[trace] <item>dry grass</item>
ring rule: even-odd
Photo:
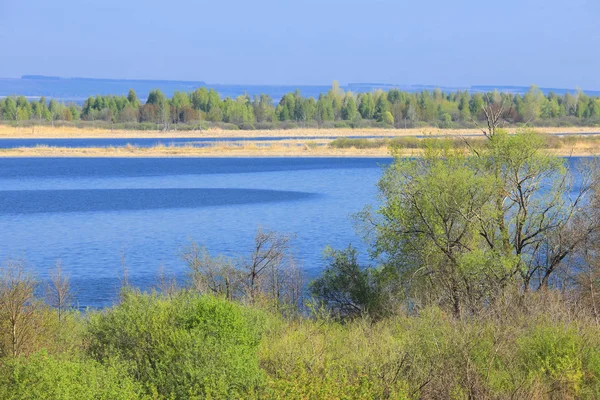
[[[30,148],[0,149],[0,157],[382,157],[389,156],[389,150],[385,147],[370,149],[334,149],[327,146],[316,146],[309,142],[298,142],[294,144],[274,143],[268,147],[258,146],[256,142],[245,143],[241,145],[234,145],[230,143],[217,145],[209,147],[195,147],[187,146],[183,147],[159,146],[144,148],[134,146],[95,148],[65,148],[42,146]],[[407,155],[415,153],[412,149]]]
[[[134,146],[95,148],[64,148],[43,146],[30,148],[0,149],[0,158],[51,157],[67,158],[88,157],[117,158],[129,157],[150,158],[173,157],[311,157],[390,157],[390,152],[387,147],[369,148],[363,149],[349,148],[337,149],[326,146],[313,147],[309,145],[288,147],[277,144],[267,147],[260,147],[253,144],[247,144],[239,147],[228,145],[220,145],[202,148],[192,147],[181,147],[159,146],[147,148],[139,148]],[[559,156],[593,156],[600,155],[600,146],[590,147],[581,145],[570,148],[550,149],[550,153]],[[422,155],[422,149],[415,149],[406,149],[398,155],[409,157]]]
[[[408,129],[382,129],[378,128],[356,129],[347,128],[325,129],[316,129],[308,128],[304,129],[276,130],[229,130],[215,129],[192,131],[170,131],[166,132],[154,131],[119,130],[88,128],[38,126],[28,127],[19,127],[0,125],[0,138],[178,138],[201,137],[235,137],[244,138],[276,136],[305,137],[321,137],[374,136],[407,137],[425,135],[444,135],[453,136],[481,134],[479,129],[444,129],[430,128]],[[539,133],[580,133],[599,132],[599,128],[574,127],[570,128],[535,128]],[[516,129],[510,128],[511,133]]]
[[[250,137],[239,141],[217,141],[215,145],[206,147],[182,146],[160,144],[153,147],[138,147],[130,144],[120,147],[73,148],[65,147],[53,147],[45,145],[8,149],[0,149],[0,157],[385,157],[390,156],[389,144],[394,143],[404,148],[403,156],[418,156],[422,153],[423,140],[415,137],[402,137],[393,139],[341,138],[335,139],[299,139],[263,141],[252,141]],[[551,153],[560,156],[589,156],[600,155],[600,135],[588,136],[547,136],[547,147]],[[460,136],[448,135],[456,147],[466,146]],[[485,138],[481,136],[467,138],[471,142],[476,142]]]

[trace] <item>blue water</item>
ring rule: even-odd
[[[0,139],[0,149],[43,146],[56,147],[76,148],[107,147],[124,147],[128,145],[144,148],[160,145],[180,147],[181,146],[206,147],[213,146],[220,143],[225,142],[232,144],[241,144],[248,141],[256,142],[279,141],[297,139],[297,137],[274,136],[272,137],[257,137],[253,138],[233,137],[221,137],[177,138],[107,138],[103,139],[81,138],[74,139],[70,138],[66,139]],[[325,139],[335,139],[335,137],[303,137],[302,140]]]
[[[118,159],[0,159],[0,259],[23,258],[40,279],[46,279],[49,268],[59,259],[76,289],[79,306],[108,306],[116,297],[123,255],[132,283],[141,287],[153,286],[160,267],[182,279],[187,268],[178,255],[191,240],[204,245],[215,255],[221,253],[231,256],[242,256],[250,252],[253,238],[258,226],[296,235],[292,251],[310,279],[324,267],[322,252],[327,245],[340,248],[352,243],[364,249],[349,216],[376,200],[376,183],[381,175],[381,166],[390,163],[389,159],[306,158]]]

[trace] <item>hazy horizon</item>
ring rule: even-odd
[[[26,75],[120,79],[199,81],[216,84],[275,85],[327,85],[336,79],[342,84],[363,82],[460,87],[483,85],[576,88],[600,90],[600,77],[597,73],[600,56],[595,50],[600,44],[600,31],[595,20],[600,14],[600,3],[590,0],[573,0],[568,7],[556,0],[505,1],[501,7],[472,0],[453,2],[434,0],[405,4],[390,0],[382,0],[366,3],[355,0],[308,0],[300,3],[277,0],[202,2],[184,1],[165,3],[154,0],[104,1],[100,4],[87,0],[66,0],[59,6],[39,0],[26,3],[0,3],[0,39],[11,62],[0,63],[0,77],[17,78]]]
[[[63,76],[39,74],[25,74],[15,77],[0,76],[0,79],[26,79],[61,80],[79,80],[118,81],[174,82],[181,82],[202,83],[207,85],[220,86],[258,86],[289,87],[297,86],[300,87],[330,87],[335,80],[340,86],[345,87],[353,85],[365,85],[399,87],[406,86],[439,88],[446,89],[462,89],[476,87],[494,87],[499,89],[506,88],[526,88],[534,86],[544,89],[553,89],[572,90],[597,91],[583,87],[571,87],[541,86],[535,83],[522,85],[506,84],[491,82],[474,85],[469,84],[458,86],[440,85],[442,84],[417,82],[416,83],[406,82],[381,82],[373,81],[351,82],[344,82],[334,79],[330,82],[297,84],[292,82],[282,84],[262,83],[251,84],[243,82],[233,82],[229,83],[215,82],[211,82],[204,80],[194,80],[159,78],[154,79],[138,78],[103,77],[89,76]]]

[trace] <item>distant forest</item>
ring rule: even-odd
[[[444,128],[456,128],[473,127],[486,119],[484,110],[488,106],[502,110],[502,120],[509,125],[560,126],[600,126],[600,97],[589,96],[582,92],[559,95],[551,92],[546,95],[534,85],[524,95],[494,92],[472,94],[466,91],[446,92],[438,90],[410,93],[395,89],[356,94],[343,91],[335,81],[331,89],[317,98],[303,97],[299,91],[286,94],[276,103],[268,94],[222,98],[214,89],[200,88],[190,93],[176,91],[169,100],[160,90],[151,90],[145,102],[139,99],[133,89],[125,96],[103,96],[89,97],[82,106],[72,103],[67,104],[51,99],[28,100],[25,96],[12,96],[0,100],[0,121],[12,125],[59,124],[112,126],[127,129],[155,129],[166,130],[205,129],[211,127],[230,129],[259,129],[317,127],[351,127],[411,128],[425,126]]]

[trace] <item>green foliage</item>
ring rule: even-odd
[[[260,338],[260,318],[257,314],[234,303],[208,296],[199,296],[182,292],[172,298],[125,292],[121,303],[112,309],[91,316],[89,324],[89,354],[103,364],[116,357],[126,363],[132,376],[144,385],[148,393],[155,392],[162,396],[181,398],[209,396],[219,398],[241,397],[255,390],[262,383],[263,375],[259,369],[256,351]]]
[[[530,381],[549,387],[567,397],[572,397],[580,395],[584,383],[587,367],[597,368],[599,365],[587,365],[589,361],[597,361],[600,355],[599,349],[584,345],[582,338],[574,328],[566,327],[541,325],[533,328],[517,341],[517,352],[521,371]],[[595,376],[594,381],[598,386],[598,376]],[[600,371],[593,371],[595,375]]]
[[[328,250],[327,255],[329,259],[329,264],[320,277],[310,283],[310,291],[315,298],[336,315],[343,317],[355,317],[368,314],[374,316],[384,313],[380,297],[382,293],[378,280],[378,272],[371,268],[361,268],[358,262],[356,249],[350,246],[344,251]]]
[[[54,357],[42,352],[26,357],[20,357],[0,363],[0,398],[8,400],[33,399],[63,400],[78,399],[100,400],[139,399],[143,398],[141,386],[132,380],[123,366],[112,361],[107,361],[104,366],[90,359],[74,357],[70,358],[63,356]]]
[[[263,398],[292,399],[323,399],[344,398],[348,399],[407,398],[408,387],[402,366],[405,354],[402,344],[404,340],[398,333],[397,325],[390,321],[373,324],[361,319],[344,325],[325,319],[320,318],[315,320],[306,320],[285,324],[266,338],[260,351],[261,363],[269,378],[269,385],[261,394]]]
[[[463,312],[474,313],[508,285],[517,282],[526,290],[548,286],[567,256],[573,253],[597,227],[593,218],[585,217],[592,210],[582,197],[566,197],[564,193],[571,193],[571,178],[564,166],[564,160],[546,153],[544,138],[528,130],[512,135],[499,130],[483,143],[456,148],[449,140],[423,140],[424,151],[420,158],[405,158],[398,144],[391,143],[396,160],[385,172],[379,183],[379,189],[383,200],[376,214],[365,212],[362,217],[372,233],[372,253],[383,261],[387,276],[396,276],[396,284],[404,288],[409,302],[414,306],[437,304],[448,307],[459,317]],[[580,228],[575,232],[574,222],[588,220]],[[589,183],[584,183],[581,192],[585,195]],[[583,182],[592,182],[583,174]]]
[[[261,348],[262,365],[269,377],[269,398],[495,398],[499,399],[518,398],[596,398],[599,394],[599,342],[594,324],[580,320],[576,325],[569,321],[564,308],[559,307],[552,316],[548,310],[526,314],[516,308],[503,309],[495,308],[496,317],[457,321],[437,307],[423,309],[418,315],[389,317],[375,323],[360,319],[340,324],[325,318],[285,324],[272,332]],[[524,301],[540,302],[539,296]]]
[[[218,399],[241,398],[282,399],[361,398],[367,399],[474,398],[594,399],[600,397],[600,339],[596,321],[585,316],[579,303],[569,305],[557,290],[526,294],[503,292],[482,315],[460,320],[435,305],[412,313],[397,312],[376,320],[366,317],[339,321],[316,309],[307,317],[283,318],[280,313],[267,314],[252,307],[208,296],[200,297],[182,291],[170,293],[170,297],[135,293],[130,290],[123,293],[122,303],[102,311],[93,312],[85,319],[73,319],[63,333],[81,345],[0,359],[0,399],[66,399],[211,398]],[[352,250],[337,254],[351,262]],[[84,337],[73,333],[84,329],[89,333]],[[86,355],[80,354],[76,347],[88,349]]]
[[[387,124],[389,125],[393,125],[394,123],[394,118],[391,113],[390,111],[385,111],[382,117],[382,121]]]

